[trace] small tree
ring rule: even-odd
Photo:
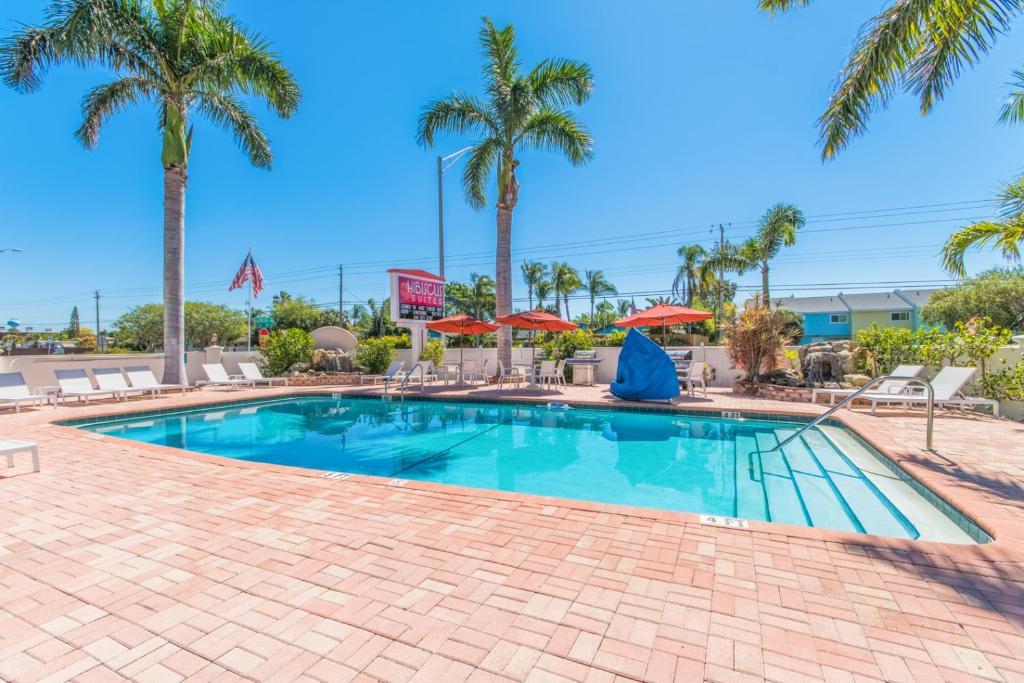
[[[382,337],[378,338],[362,338],[356,350],[355,359],[356,365],[369,374],[383,374],[393,359],[396,346],[396,341],[394,337]]]
[[[77,306],[74,306],[72,310],[68,328],[67,329],[67,335],[69,338],[74,339],[78,337],[80,333],[80,318]]]
[[[1013,268],[997,268],[986,271],[976,277],[966,280],[960,285],[935,292],[922,310],[922,317],[928,324],[943,325],[948,329],[953,329],[957,322],[964,322],[977,317],[989,317],[994,324],[1017,331],[1024,330],[1024,265]]]
[[[442,365],[444,362],[445,351],[442,342],[438,339],[429,339],[421,352],[419,359],[421,361],[432,361],[435,367]]]
[[[284,331],[276,330],[270,333],[263,351],[264,363],[264,370],[272,375],[281,375],[288,371],[294,364],[311,362],[314,342],[309,332],[296,328]]]
[[[769,307],[756,303],[740,313],[736,321],[727,325],[726,330],[725,347],[733,363],[744,371],[743,381],[756,381],[758,376],[778,367],[785,346],[789,341],[784,329],[788,319]]]

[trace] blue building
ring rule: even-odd
[[[804,336],[800,340],[799,344],[851,338],[851,317],[849,308],[840,296],[797,297],[791,296],[786,298],[773,299],[773,305],[796,312],[803,317]]]

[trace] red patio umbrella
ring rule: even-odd
[[[462,365],[464,336],[468,334],[482,334],[498,330],[501,326],[476,319],[468,314],[459,314],[426,323],[427,328],[434,331],[449,334],[460,334],[460,365]]]
[[[497,317],[496,322],[517,328],[530,330],[534,332],[538,330],[547,331],[569,331],[578,329],[579,325],[562,319],[550,313],[540,310],[535,310]],[[535,366],[535,343],[532,348],[531,363]],[[535,371],[531,367],[531,372]]]
[[[666,326],[705,320],[712,318],[712,312],[702,311],[681,306],[666,304],[657,304],[645,310],[614,322],[613,324],[620,327],[647,327],[662,326],[663,348],[666,347]]]

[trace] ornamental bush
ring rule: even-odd
[[[424,361],[432,361],[435,367],[441,366],[444,362],[445,351],[443,345],[439,339],[429,339],[423,349],[422,349],[419,360]]]
[[[355,355],[355,364],[364,372],[370,374],[384,374],[394,357],[396,346],[396,337],[382,337],[376,338],[368,337],[360,340]]]
[[[296,328],[292,328],[284,331],[276,330],[270,333],[263,349],[263,371],[272,376],[278,376],[287,372],[291,366],[297,363],[311,363],[314,344],[312,336],[304,330]]]

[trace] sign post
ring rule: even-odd
[[[413,364],[417,362],[425,345],[427,336],[426,323],[445,317],[445,284],[444,279],[423,270],[407,269],[389,269],[391,318],[398,326],[410,329],[412,346]]]

